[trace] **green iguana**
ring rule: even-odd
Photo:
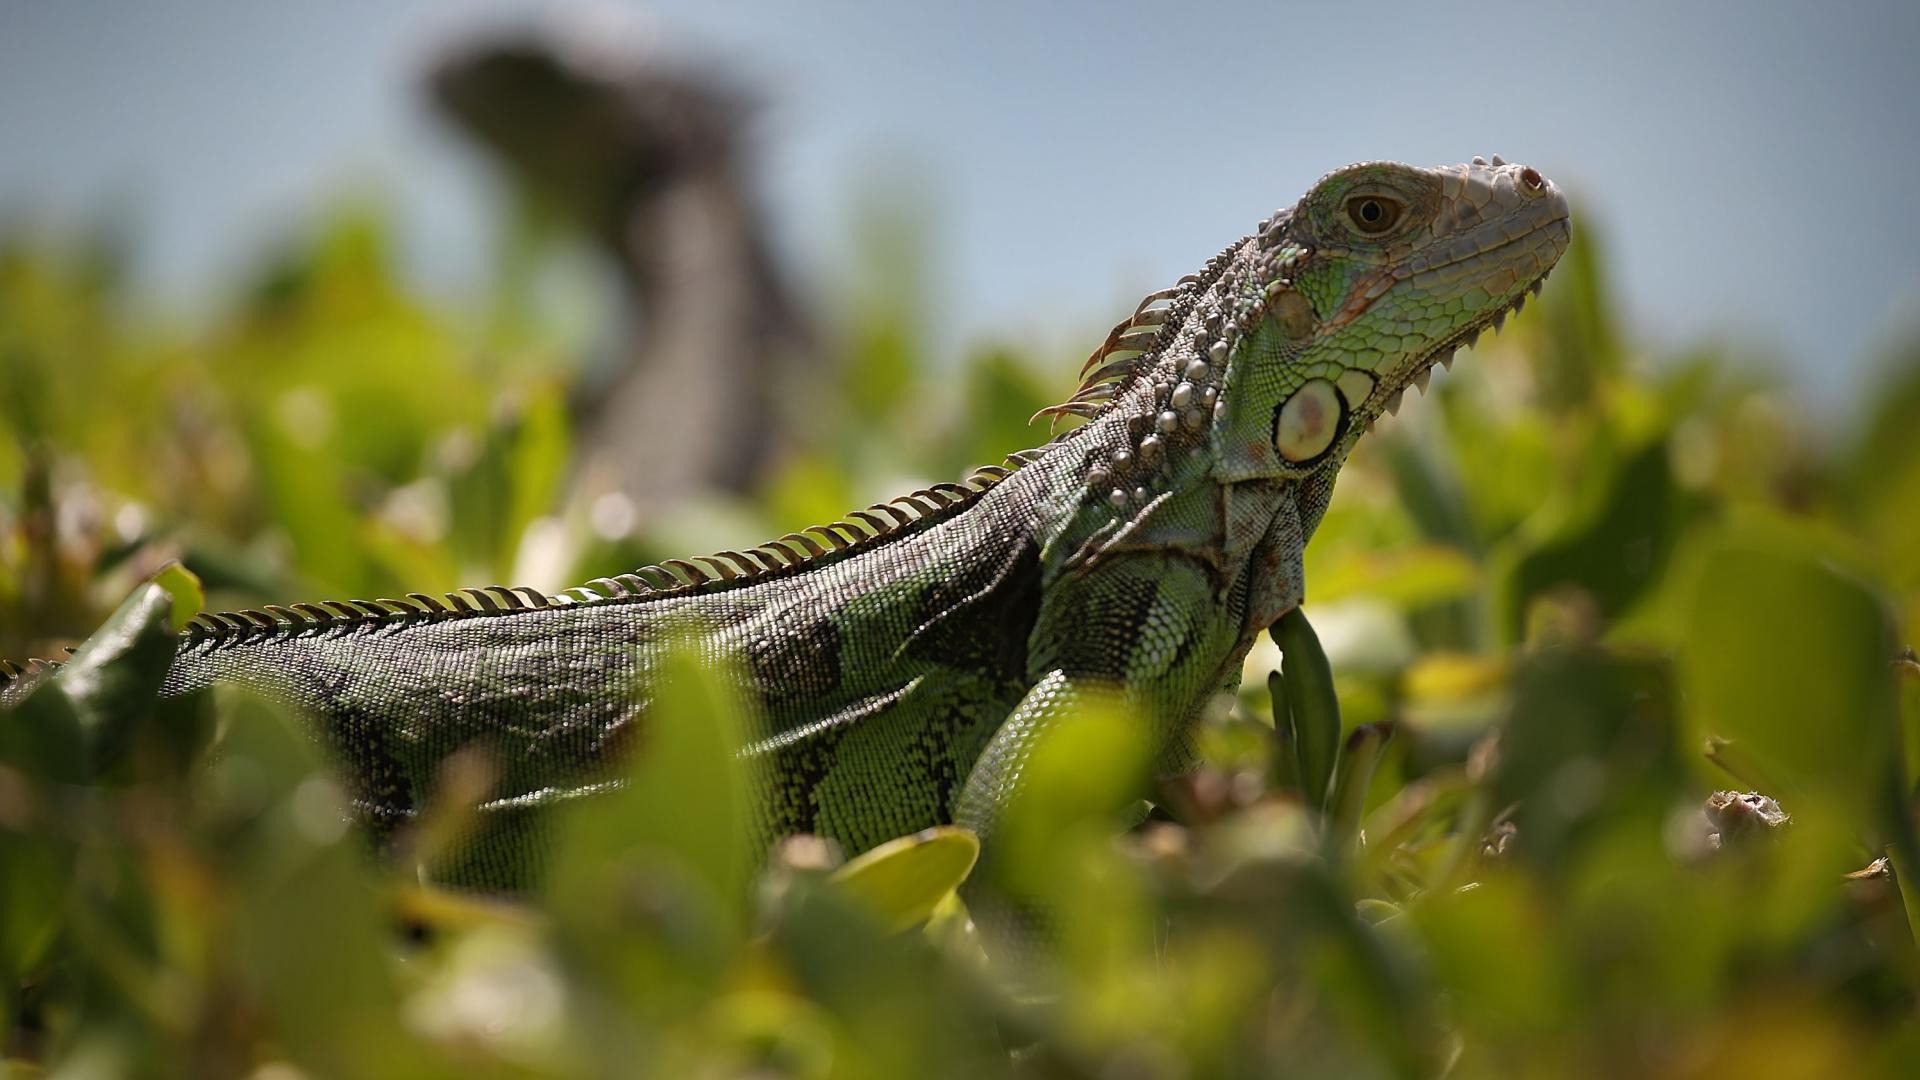
[[[759,814],[765,835],[820,833],[855,851],[946,821],[989,835],[1036,738],[1088,693],[1112,687],[1155,725],[1164,760],[1177,759],[1191,720],[1210,695],[1234,684],[1254,637],[1302,601],[1302,557],[1349,450],[1380,414],[1535,292],[1570,240],[1564,196],[1534,170],[1499,159],[1430,170],[1383,162],[1341,168],[1173,287],[1150,294],[1089,358],[1077,393],[1042,413],[1088,421],[959,484],[941,484],[749,550],[668,562],[551,595],[509,587],[199,615],[183,633],[163,693],[179,696],[234,682],[311,716],[376,837],[417,812],[449,754],[481,745],[502,768],[490,808],[503,821],[609,783],[609,761],[645,722],[647,686],[675,635],[692,626],[706,655],[732,658],[760,709],[747,754],[766,783]],[[539,858],[539,831],[513,826],[482,833],[460,883],[493,887],[521,883]],[[0,693],[0,707],[17,700],[52,669],[44,664]]]

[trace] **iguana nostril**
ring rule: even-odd
[[[1531,167],[1524,167],[1520,173],[1520,179],[1527,189],[1537,192],[1543,190],[1545,185],[1544,180],[1536,170]]]

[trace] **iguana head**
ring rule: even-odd
[[[1396,410],[1407,385],[1425,387],[1431,367],[1521,306],[1566,249],[1571,229],[1565,197],[1533,169],[1496,158],[1434,169],[1379,162],[1352,165],[1323,177],[1295,206],[1275,213],[1258,231],[1217,254],[1202,271],[1145,298],[1090,356],[1075,394],[1038,415],[1089,417],[1071,458],[1082,468],[1088,500],[1123,518],[1140,512],[1196,469],[1223,483],[1266,478],[1316,479],[1322,491],[1354,442],[1382,413]]]
[[[1566,200],[1555,186],[1531,168],[1497,158],[1428,170],[1395,163],[1362,163],[1328,174],[1293,207],[1277,214],[1236,253],[1206,303],[1198,306],[1195,336],[1211,334],[1214,355],[1227,358],[1210,423],[1215,475],[1224,480],[1305,475],[1337,463],[1381,413],[1395,411],[1408,384],[1424,390],[1434,363],[1450,364],[1455,350],[1523,305],[1567,247],[1571,228]]]

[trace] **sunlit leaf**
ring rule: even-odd
[[[871,910],[889,929],[902,930],[927,920],[941,902],[956,890],[974,865],[979,853],[979,842],[969,831],[947,825],[890,841],[863,853],[832,873],[832,877],[848,895]]]
[[[172,599],[171,626],[176,632],[182,630],[193,617],[206,607],[205,595],[199,578],[179,562],[170,562],[159,570],[152,579],[153,583],[166,590]]]

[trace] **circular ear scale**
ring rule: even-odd
[[[1310,466],[1325,456],[1340,440],[1347,430],[1350,411],[1344,398],[1329,380],[1317,378],[1306,382],[1275,408],[1272,435],[1274,448],[1283,460],[1295,466]]]

